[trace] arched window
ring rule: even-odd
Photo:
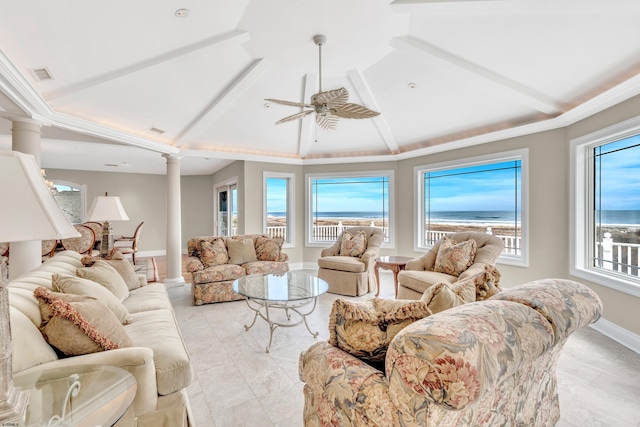
[[[75,183],[57,180],[53,180],[54,189],[53,195],[62,211],[71,224],[78,224],[84,222],[86,211],[86,185],[77,184]]]

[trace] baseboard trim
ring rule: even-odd
[[[619,326],[614,323],[603,318],[602,318],[590,326],[597,331],[635,352],[640,354],[640,336],[633,333]]]

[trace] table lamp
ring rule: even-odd
[[[58,239],[79,237],[79,233],[66,219],[41,176],[33,156],[13,151],[0,151],[0,210],[2,217],[0,224],[0,241],[11,242]],[[7,257],[0,257],[0,425],[23,426],[28,399],[28,391],[13,387],[11,334],[7,282]]]
[[[89,213],[88,221],[92,221],[103,222],[102,236],[100,246],[100,256],[106,258],[113,246],[113,236],[111,226],[108,221],[123,220],[129,220],[118,196],[110,196],[106,192],[104,196],[96,197]]]

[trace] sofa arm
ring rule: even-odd
[[[409,261],[405,267],[406,270],[427,271],[433,271],[434,266],[437,254],[437,251],[432,248],[426,254],[419,258]]]
[[[204,270],[204,266],[200,259],[199,258],[191,256],[187,258],[186,263],[186,270],[191,273]]]
[[[410,426],[412,421],[423,419],[426,410],[432,416],[437,413],[458,413],[472,407],[480,411],[493,409],[478,406],[481,398],[487,395],[488,390],[499,390],[494,393],[506,395],[513,392],[513,384],[506,379],[517,373],[526,372],[545,355],[554,354],[551,350],[554,344],[552,328],[544,317],[524,305],[510,302],[489,300],[481,303],[465,304],[439,313],[418,321],[399,332],[389,346],[386,359],[386,368],[390,392],[396,406],[402,410],[402,418]],[[535,381],[533,376],[527,380]]]
[[[134,414],[142,414],[156,409],[158,399],[153,352],[150,348],[140,347],[130,347],[65,358],[41,364],[14,374],[16,376],[52,369],[82,365],[105,365],[122,368],[131,373],[136,380],[137,386],[136,395],[131,405]]]
[[[303,417],[304,425],[333,425],[366,426],[398,426],[398,413],[389,396],[387,382],[384,374],[351,355],[325,342],[317,342],[301,354],[299,364],[299,378],[305,383],[304,390],[305,403]]]

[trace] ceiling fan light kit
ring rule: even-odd
[[[345,87],[338,89],[322,92],[322,46],[328,41],[325,35],[316,35],[312,38],[319,50],[319,92],[315,94],[311,97],[310,104],[273,99],[264,99],[267,101],[285,105],[306,108],[310,108],[277,121],[276,124],[279,124],[303,118],[312,113],[316,112],[316,121],[319,126],[325,129],[332,130],[336,129],[339,118],[360,119],[375,117],[381,113],[369,109],[360,105],[347,102],[349,94]]]

